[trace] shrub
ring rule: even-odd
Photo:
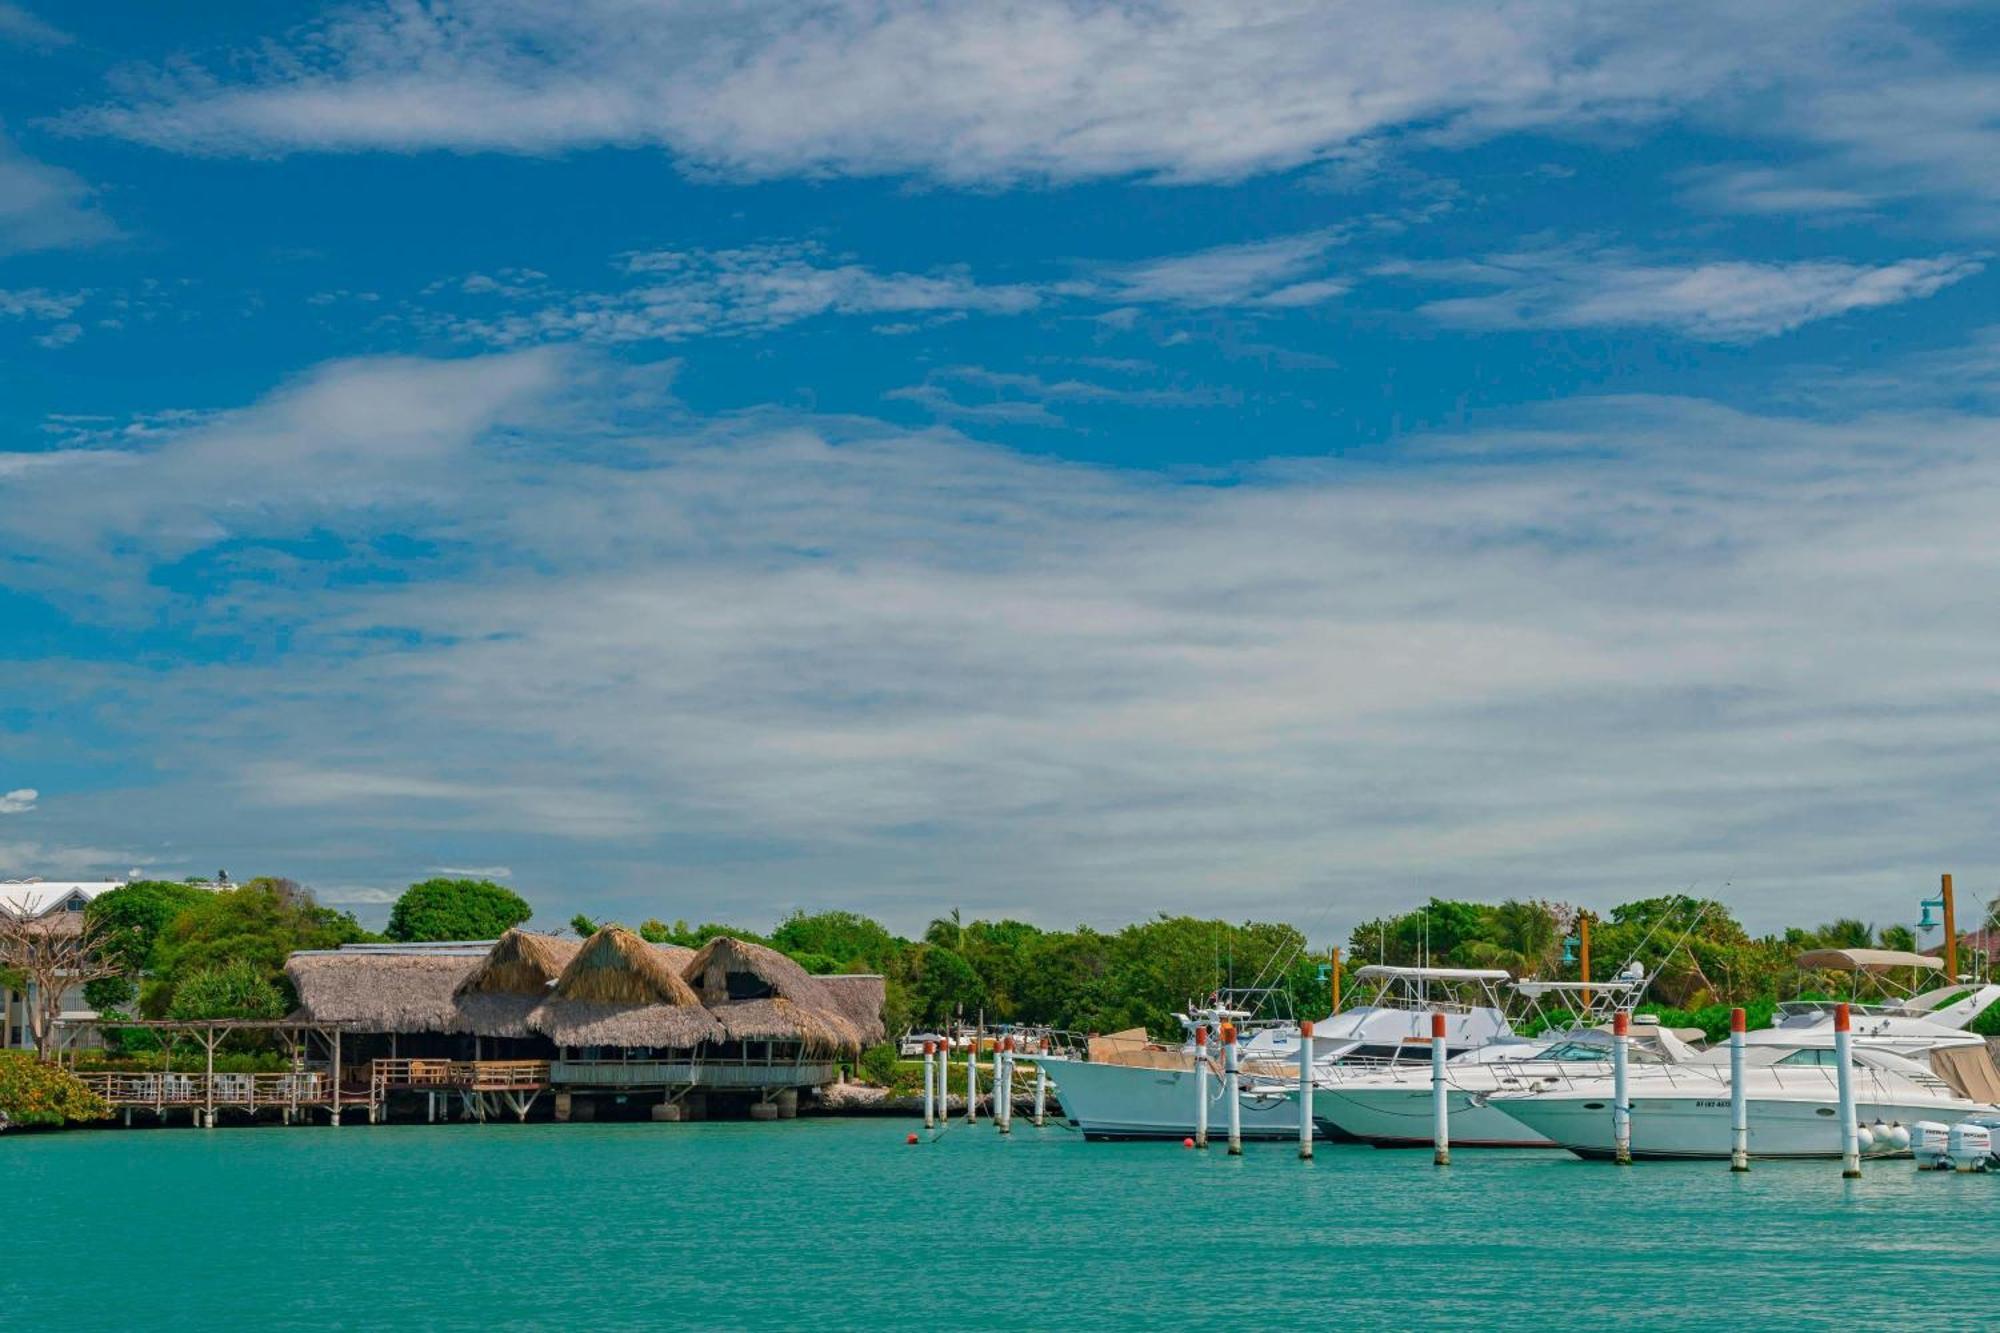
[[[396,902],[390,914],[386,933],[390,939],[405,942],[493,939],[532,916],[532,907],[514,891],[485,879],[438,879],[411,884]]]
[[[111,1109],[71,1073],[23,1051],[0,1051],[0,1114],[18,1125],[53,1125],[109,1118]]]
[[[185,975],[175,987],[168,1016],[176,1021],[225,1018],[272,1019],[284,1016],[288,1001],[254,961],[241,958],[218,966],[197,968]]]
[[[862,1053],[859,1064],[859,1072],[866,1081],[876,1086],[889,1087],[895,1080],[899,1059],[896,1047],[892,1044],[884,1043],[869,1048]]]

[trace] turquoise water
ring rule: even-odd
[[[1289,1145],[1250,1144],[1240,1160],[1165,1144],[1087,1144],[1069,1131],[955,1126],[936,1143],[906,1147],[901,1120],[802,1120],[777,1124],[565,1125],[108,1131],[0,1138],[9,1257],[0,1264],[0,1323],[9,1329],[660,1327],[699,1324],[719,1328],[1300,1328],[1342,1321],[1396,1327],[1990,1327],[2000,1178],[1918,1175],[1907,1162],[1871,1164],[1863,1181],[1842,1182],[1835,1163],[1768,1165],[1737,1178],[1719,1164],[1588,1165],[1558,1154],[1461,1151],[1442,1173],[1422,1154],[1323,1144],[1308,1167]]]

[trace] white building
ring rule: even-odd
[[[38,922],[53,930],[76,929],[87,904],[99,895],[122,886],[125,881],[51,881],[30,879],[0,882],[0,911]],[[0,987],[0,1048],[33,1048],[34,1042],[28,1015],[32,990],[24,993]],[[65,1013],[82,1013],[88,1009],[79,986],[66,993],[61,1006]]]

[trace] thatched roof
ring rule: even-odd
[[[462,997],[479,994],[543,997],[582,947],[578,941],[524,931],[516,927],[505,932],[471,974],[460,983],[457,993]]]
[[[463,955],[319,952],[296,954],[287,960],[286,971],[300,999],[300,1008],[314,1021],[347,1025],[379,1032],[473,1032],[454,1000],[454,990],[478,962]]]
[[[863,1044],[863,1031],[850,1021],[833,995],[791,958],[767,947],[727,936],[717,936],[688,962],[685,974],[729,1038],[736,1041],[795,1040],[814,1051],[858,1053]],[[731,976],[737,977],[739,993],[745,981],[769,992],[756,998],[731,999]]]
[[[680,972],[693,955],[690,950],[670,945],[653,945],[619,926],[606,926],[583,943],[558,978],[548,997],[529,1019],[530,1025],[562,1045],[688,1048],[722,1038],[722,1031]]]
[[[869,974],[832,974],[812,978],[856,1029],[863,1046],[875,1045],[886,1039],[884,1016],[886,986],[883,976]]]

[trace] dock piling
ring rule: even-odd
[[[1207,1088],[1208,1072],[1207,1029],[1205,1024],[1195,1027],[1195,1056],[1196,1122],[1195,1145],[1197,1149],[1206,1149],[1208,1145],[1208,1092]]]
[[[1448,1045],[1446,1036],[1447,1020],[1442,1011],[1431,1014],[1431,1050],[1433,1113],[1434,1166],[1448,1167],[1450,1163],[1449,1136],[1449,1110],[1446,1068]]]
[[[1301,1023],[1301,1036],[1299,1052],[1298,1087],[1299,1105],[1298,1142],[1300,1160],[1310,1161],[1313,1155],[1312,1086],[1311,1076],[1313,1041],[1313,1023],[1308,1020]]]
[[[1746,1011],[1739,1007],[1731,1011],[1730,1056],[1731,1118],[1732,1130],[1731,1172],[1745,1172],[1749,1171],[1747,1091],[1744,1079],[1747,1018]]]
[[[977,1123],[978,1074],[977,1063],[979,1041],[976,1034],[968,1045],[966,1072],[966,1123],[971,1126]]]
[[[1225,1054],[1225,1092],[1228,1108],[1228,1155],[1240,1156],[1242,1152],[1239,1055],[1236,1029],[1232,1023],[1224,1023],[1221,1028]]]
[[[1834,1037],[1843,1169],[1842,1176],[1846,1179],[1860,1179],[1859,1133],[1854,1082],[1850,1006],[1842,1002],[1835,1007],[1835,1030]]]
[[[934,1081],[934,1058],[938,1052],[938,1044],[927,1040],[924,1044],[924,1129],[934,1129],[936,1125],[936,1094],[939,1088]]]
[[[999,1132],[1004,1135],[1011,1133],[1013,1093],[1013,1037],[1007,1036],[1001,1038],[996,1046],[995,1116]]]
[[[1613,1034],[1613,1117],[1614,1163],[1623,1166],[1631,1166],[1631,1109],[1628,1078],[1629,1072],[1630,1010],[1619,1009],[1614,1016]]]
[[[1036,1078],[1033,1123],[1036,1128],[1042,1128],[1045,1124],[1048,1082],[1045,1063],[1037,1061],[1035,1066],[1036,1070]],[[1048,1044],[1045,1038],[1041,1044],[1041,1054],[1046,1056],[1048,1052]]]

